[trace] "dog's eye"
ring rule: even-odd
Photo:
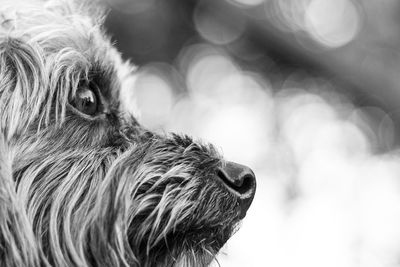
[[[77,90],[73,103],[75,108],[82,112],[83,113],[89,115],[94,115],[97,113],[98,109],[98,101],[96,93],[94,91],[87,87],[82,87]]]

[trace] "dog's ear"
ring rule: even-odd
[[[91,23],[95,25],[99,25],[103,24],[106,15],[108,11],[108,7],[103,0],[0,0],[0,35],[2,31],[4,31],[9,33],[12,29],[15,22],[22,19],[22,17],[28,18],[27,14],[31,14],[31,19],[38,14],[45,14],[46,10],[51,12],[55,15],[65,18],[69,18],[74,21],[76,16],[83,17],[91,19]]]
[[[0,135],[0,220],[0,266],[44,266],[45,261],[36,244],[36,240],[32,228],[25,210],[25,205],[17,196],[15,183],[13,179],[12,168],[13,154],[5,142]]]
[[[45,91],[41,88],[46,82],[47,77],[43,74],[44,64],[39,55],[40,52],[23,41],[10,37],[5,37],[0,35],[0,108],[0,132],[7,141],[14,136],[22,134],[33,121],[42,111],[41,105],[46,96],[42,93]]]

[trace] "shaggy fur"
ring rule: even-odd
[[[135,68],[122,60],[101,29],[102,13],[92,6],[62,1],[0,1],[0,252],[0,266],[204,266],[209,264],[221,247],[231,235],[240,219],[237,198],[214,179],[215,169],[225,163],[212,146],[194,142],[191,138],[174,134],[163,136],[147,131],[138,124],[134,117],[123,112],[124,107],[119,100],[121,89],[133,87]],[[94,118],[79,112],[69,104],[81,86],[97,86],[102,97],[104,112]]]

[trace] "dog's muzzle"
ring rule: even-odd
[[[253,200],[255,194],[256,188],[256,180],[255,176],[253,172],[249,167],[239,164],[232,162],[227,162],[224,166],[217,169],[216,176],[217,180],[221,181],[225,188],[235,195],[238,199],[240,206],[240,213],[239,215],[240,219],[244,218]]]

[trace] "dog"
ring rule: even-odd
[[[131,63],[123,60],[106,35],[102,26],[106,9],[100,5],[81,1],[41,0],[25,0],[10,1],[2,0],[0,7],[0,266],[206,266],[212,262],[219,250],[237,229],[255,195],[256,185],[255,175],[248,167],[224,160],[214,146],[182,134],[161,134],[150,131],[141,126],[135,116],[125,111],[129,104],[122,101],[121,92],[133,87],[137,70]]]

